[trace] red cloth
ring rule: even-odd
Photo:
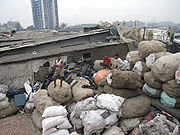
[[[109,57],[105,57],[104,56],[103,61],[104,64],[111,63],[111,61]]]

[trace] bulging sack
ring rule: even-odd
[[[156,60],[151,67],[152,73],[155,79],[160,80],[158,81],[164,82],[174,79],[174,76],[176,71],[180,64],[180,53],[176,53],[178,54],[167,55],[169,56],[163,56]]]
[[[98,96],[97,99],[97,105],[100,109],[101,108],[107,109],[112,111],[117,112],[120,110],[123,103],[125,99],[119,96],[116,96],[112,94],[102,94]]]
[[[42,117],[51,117],[58,116],[62,116],[66,117],[68,113],[65,107],[61,105],[57,106],[51,106],[46,108],[43,113]]]
[[[3,109],[7,108],[10,104],[7,97],[2,101],[0,101],[0,110]]]
[[[163,43],[159,41],[152,40],[150,41],[143,41],[139,43],[138,48],[139,53],[141,57],[141,58],[145,58],[151,54],[154,53],[162,52],[166,52],[166,45]]]

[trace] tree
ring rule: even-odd
[[[28,26],[26,29],[29,30],[34,30],[35,29],[33,25]]]
[[[67,29],[65,28],[69,25],[66,23],[62,22],[60,26],[61,29]]]

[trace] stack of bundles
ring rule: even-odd
[[[89,135],[93,133],[100,133],[104,128],[108,128],[117,123],[118,119],[117,115],[118,116],[121,117],[122,115],[122,105],[124,101],[124,98],[110,94],[102,94],[97,97],[98,98],[93,98],[91,97],[87,99],[81,101],[76,104],[71,114],[70,118],[72,123],[76,129],[80,129],[80,128],[84,127],[84,133],[85,135]]]
[[[180,107],[179,103],[180,95],[180,84],[178,84],[178,75],[180,63],[180,53],[176,53],[178,54],[167,55],[169,56],[163,56],[161,57],[152,64],[151,68],[153,77],[157,80],[161,82],[162,84],[162,88],[164,92],[161,95],[161,104],[162,102],[165,106],[174,107]]]
[[[3,109],[8,108],[10,104],[9,101],[8,97],[6,97],[7,92],[8,90],[8,86],[0,84],[0,111]]]
[[[45,119],[42,121],[43,135],[69,135],[69,133],[68,129],[72,128],[71,124],[70,124],[68,119],[67,116],[68,112],[67,112],[66,108],[60,105],[61,106],[53,106],[47,107],[44,111],[42,117]]]
[[[116,125],[119,120],[118,118],[126,120],[131,121],[131,126],[124,126],[122,125],[127,125],[125,121],[121,124],[123,131],[118,127],[115,128],[120,130],[116,131],[119,132],[125,132],[131,130],[139,124],[139,119],[136,117],[141,117],[145,115],[149,112],[150,108],[150,102],[146,97],[140,96],[134,98],[126,99],[119,96],[116,96],[112,94],[102,94],[100,95],[93,97],[95,98],[91,97],[86,99],[78,102],[74,105],[73,105],[67,110],[72,110],[70,116],[71,123],[73,124],[76,129],[79,129],[84,127],[84,134],[86,135],[90,135],[94,133],[100,133],[105,129],[111,129],[110,127],[114,125]]]
[[[59,104],[53,100],[54,99],[49,96],[48,95],[48,91],[43,89],[40,89],[34,96],[34,104],[36,108],[32,114],[32,119],[34,123],[38,129],[42,129],[42,125],[41,122],[43,119],[41,116],[43,113],[45,109],[46,108],[50,106],[53,106]]]

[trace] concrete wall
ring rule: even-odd
[[[42,58],[37,60],[33,60],[21,62],[11,63],[13,64],[0,65],[0,84],[9,84],[10,89],[18,89],[24,87],[24,84],[27,79],[27,78],[31,78],[31,80],[34,80],[34,72],[36,72],[38,71],[40,66],[43,66],[44,63],[48,61],[49,61],[51,66],[53,66],[55,61],[56,57],[49,57],[47,58]],[[98,59],[103,59],[103,56],[108,55],[106,56],[112,57],[116,54],[119,54],[122,59],[125,59],[126,56],[128,51],[129,51],[127,44],[128,43],[121,43],[118,45],[112,45],[106,46],[90,49],[79,51],[75,51],[66,53],[62,53],[64,60],[66,60],[69,62],[67,63],[73,62],[76,57],[80,57],[84,54],[87,53],[91,53],[92,61],[94,61]]]

